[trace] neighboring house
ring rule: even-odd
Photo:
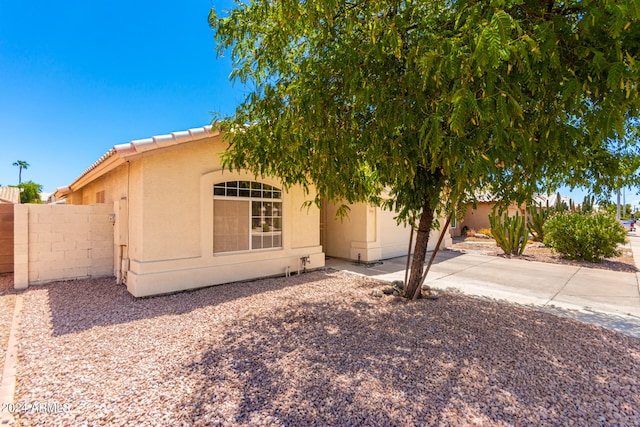
[[[16,187],[12,187],[0,186],[0,203],[20,204],[20,188]]]
[[[498,202],[493,195],[486,193],[481,193],[476,195],[477,204],[469,203],[467,206],[466,212],[462,220],[458,221],[455,225],[451,227],[451,235],[455,237],[462,235],[465,231],[470,230],[478,231],[482,229],[490,229],[489,217]],[[533,196],[533,206],[555,206],[557,198],[557,194],[547,195],[542,195],[538,194]],[[508,206],[506,211],[509,216],[522,215],[526,215],[526,206],[513,203]],[[571,199],[567,197],[561,196],[561,201],[569,207],[571,203]]]

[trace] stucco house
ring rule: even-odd
[[[338,204],[325,202],[321,211],[321,218],[322,222],[321,231],[322,245],[327,256],[358,261],[367,263],[407,255],[411,229],[401,225],[397,225],[394,212],[362,203],[349,206],[349,217],[341,219],[336,217]],[[429,237],[428,250],[434,250],[440,233],[439,230],[432,230]],[[441,244],[440,250],[450,246],[452,242],[451,236],[447,232]],[[440,218],[440,224],[444,223],[444,218]]]
[[[314,206],[303,208],[303,203],[314,196],[297,187],[287,189],[275,178],[258,178],[248,172],[223,170],[220,156],[227,146],[219,131],[207,126],[115,145],[68,186],[58,188],[54,196],[66,199],[67,204],[113,204],[114,244],[114,274],[118,283],[124,283],[134,296],[146,296],[274,275],[284,275],[305,269],[315,269],[325,265],[325,255],[364,261],[370,261],[406,254],[409,231],[396,225],[392,214],[363,204],[353,206],[348,220],[335,220],[331,204],[322,210]]]
[[[482,229],[490,229],[490,224],[489,217],[497,203],[496,197],[489,193],[478,193],[476,196],[477,203],[468,203],[464,217],[450,228],[450,232],[452,236],[460,236],[464,234],[464,230],[471,230],[478,231]],[[554,206],[557,200],[557,195],[551,195],[537,194],[533,196],[533,206]],[[519,205],[512,203],[507,207],[506,212],[510,217],[518,214],[522,216],[527,215],[527,209],[525,205]],[[560,200],[568,206],[571,204],[571,199],[562,195]]]

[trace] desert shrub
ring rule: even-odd
[[[492,234],[491,229],[487,228],[480,228],[477,233],[482,234],[487,236],[492,237]]]
[[[560,212],[549,218],[544,227],[544,243],[552,248],[562,256],[569,259],[584,260],[594,262],[599,262],[604,258],[618,255],[617,245],[625,242],[626,232],[624,228],[613,216],[606,214],[583,215],[575,212]]]
[[[502,219],[493,211],[489,217],[491,228],[491,234],[495,239],[498,246],[508,255],[521,255],[526,247],[527,241],[525,234],[525,223],[524,218],[517,213],[515,216],[510,217],[505,213]]]

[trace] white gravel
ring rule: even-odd
[[[613,331],[524,308],[452,294],[436,300],[407,303],[395,297],[372,298],[371,291],[382,286],[381,282],[342,273],[320,271],[298,276],[219,286],[192,292],[137,300],[110,279],[63,282],[32,288],[25,293],[16,397],[16,403],[32,409],[16,414],[20,425],[137,425],[141,426],[270,425],[299,425],[571,426],[640,426],[640,340]]]

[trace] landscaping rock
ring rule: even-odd
[[[382,291],[385,295],[391,295],[395,293],[393,292],[397,292],[395,288],[391,286],[387,286],[383,288]]]
[[[393,286],[400,290],[404,290],[404,282],[400,280],[394,280],[392,283]]]

